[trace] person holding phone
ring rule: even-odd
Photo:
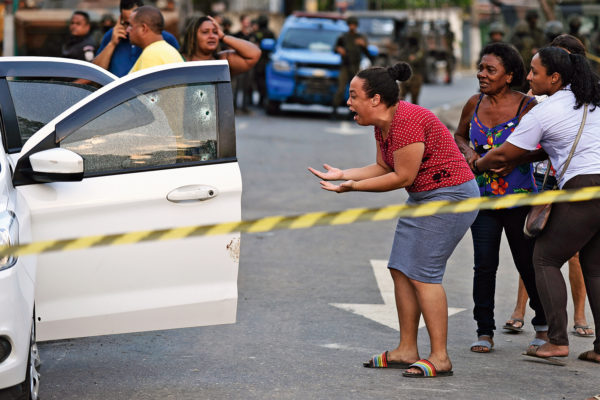
[[[93,63],[109,71],[119,77],[127,75],[133,67],[142,52],[142,48],[134,45],[130,42],[127,32],[129,18],[132,12],[138,8],[144,5],[142,0],[120,0],[120,16],[115,26],[104,34]],[[161,33],[165,41],[179,51],[179,44],[176,38],[170,33],[163,30]]]

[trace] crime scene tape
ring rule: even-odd
[[[137,231],[117,234],[89,236],[79,238],[43,241],[13,246],[0,246],[0,257],[12,255],[16,256],[83,249],[87,248],[179,239],[200,236],[220,235],[234,232],[247,233],[257,233],[278,230],[304,229],[319,226],[332,226],[350,224],[358,222],[391,220],[400,217],[419,217],[437,214],[467,212],[482,209],[501,209],[519,206],[567,202],[585,201],[600,198],[600,186],[569,190],[556,190],[546,191],[536,194],[519,193],[498,197],[475,197],[460,201],[434,201],[416,205],[397,204],[379,208],[358,208],[335,212],[316,212],[293,216],[272,216],[251,220],[209,225],[193,226],[147,231]]]

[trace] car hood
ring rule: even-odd
[[[294,50],[280,49],[273,58],[294,62],[329,65],[337,65],[341,64],[341,57],[338,53],[330,52],[316,52],[305,50]]]

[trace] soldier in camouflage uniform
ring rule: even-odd
[[[569,30],[568,34],[572,35],[580,40],[584,46],[587,52],[589,52],[591,46],[590,41],[587,36],[583,35],[580,30],[582,23],[581,16],[574,14],[569,17],[568,22]]]
[[[335,51],[341,55],[342,59],[342,63],[338,78],[338,88],[333,100],[333,109],[332,118],[337,119],[337,107],[341,105],[345,95],[347,86],[352,78],[358,73],[362,56],[364,55],[368,56],[367,47],[367,38],[357,31],[358,27],[358,19],[352,16],[347,19],[349,30],[338,38],[335,48]]]
[[[509,42],[514,45],[522,56],[526,70],[529,69],[531,60],[540,48],[545,47],[546,41],[544,31],[538,27],[537,23],[539,16],[537,10],[528,10],[525,17],[525,21],[519,21],[515,27],[515,31]]]
[[[488,36],[489,36],[489,40],[486,44],[492,43],[496,43],[505,42],[504,38],[505,36],[505,28],[501,22],[496,21],[491,23],[489,27]],[[479,57],[476,63],[479,64],[480,61],[483,55],[483,47],[479,54]]]
[[[423,49],[421,36],[416,29],[409,33],[405,47],[401,50],[401,60],[410,64],[412,71],[412,76],[406,81],[401,82],[400,87],[400,95],[403,100],[406,96],[410,92],[412,104],[417,104],[424,79],[426,65],[425,62],[425,53]]]
[[[546,44],[549,45],[555,38],[566,32],[565,31],[562,22],[555,20],[553,20],[546,23],[544,28],[544,32],[546,40]]]

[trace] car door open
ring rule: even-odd
[[[141,237],[155,230],[239,221],[241,217],[241,177],[236,158],[233,102],[227,61],[173,64],[142,71],[114,82],[88,96],[42,128],[24,144],[12,179],[20,196],[25,198],[31,218],[29,240],[34,241],[135,232]],[[229,323],[235,322],[237,302],[237,279],[239,252],[239,232],[220,235],[168,240],[168,234],[152,242],[129,244],[111,243],[104,247],[39,255],[37,261],[36,310],[39,340]],[[50,149],[62,149],[83,158],[83,179],[77,182],[42,181],[37,173],[40,160],[47,163],[50,155],[34,156]],[[73,172],[76,158],[62,154],[71,164],[68,170]]]

